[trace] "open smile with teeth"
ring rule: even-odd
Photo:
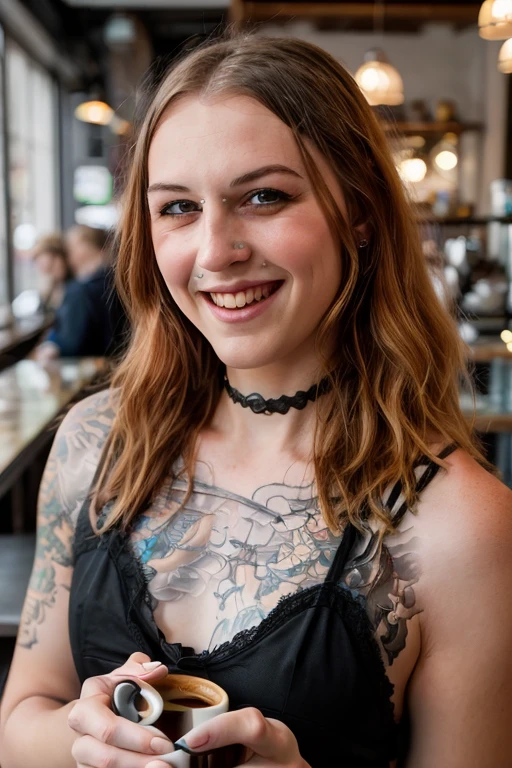
[[[276,291],[280,286],[282,282],[276,281],[277,282],[268,283],[235,293],[208,293],[211,299],[216,306],[232,309],[242,308],[255,302],[259,302],[266,299]]]

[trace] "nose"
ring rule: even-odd
[[[232,215],[224,210],[214,210],[209,205],[210,211],[203,210],[201,226],[198,234],[199,240],[196,260],[196,264],[200,271],[221,272],[236,262],[246,262],[251,257],[251,250],[244,236],[242,227],[233,225]]]

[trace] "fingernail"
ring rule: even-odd
[[[207,744],[209,740],[209,735],[204,733],[198,732],[197,734],[192,731],[187,735],[186,739],[183,737],[174,742],[175,749],[182,749],[183,751],[191,753]]]
[[[162,665],[163,664],[159,661],[153,661],[149,662],[146,662],[141,665],[146,671],[151,671]]]
[[[156,737],[151,740],[150,745],[152,751],[156,754],[163,754],[175,751],[172,742],[167,739]]]

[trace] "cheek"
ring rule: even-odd
[[[296,216],[293,222],[285,222],[281,230],[274,233],[273,243],[269,243],[279,255],[279,264],[296,276],[304,277],[314,282],[316,288],[322,291],[336,289],[341,277],[341,268],[340,249],[334,239],[326,221],[319,210],[316,216]]]
[[[153,243],[157,265],[168,288],[171,294],[179,305],[179,297],[183,297],[183,292],[188,292],[188,287],[193,277],[194,255],[183,244],[179,242],[179,238],[170,238],[161,237],[153,239]]]

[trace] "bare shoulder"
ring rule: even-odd
[[[512,492],[498,478],[487,471],[463,450],[457,450],[446,459],[447,469],[441,469],[422,495],[415,520],[416,533],[422,538],[432,557],[438,552],[451,552],[453,557],[484,557],[495,547],[511,546],[512,542]]]
[[[74,521],[91,485],[100,456],[114,418],[116,407],[116,393],[111,390],[103,390],[80,401],[71,408],[62,422],[57,432],[47,464],[41,485],[39,505],[40,513],[57,502],[62,510]]]
[[[446,622],[446,629],[456,631],[457,619],[469,621],[476,602],[486,601],[488,609],[493,604],[496,617],[501,613],[499,602],[508,600],[507,595],[512,586],[512,492],[496,477],[488,472],[466,453],[459,449],[447,458],[447,470],[441,470],[423,493],[413,524],[419,547],[419,555],[422,562],[422,597],[425,609],[422,618],[423,629],[431,633]]]

